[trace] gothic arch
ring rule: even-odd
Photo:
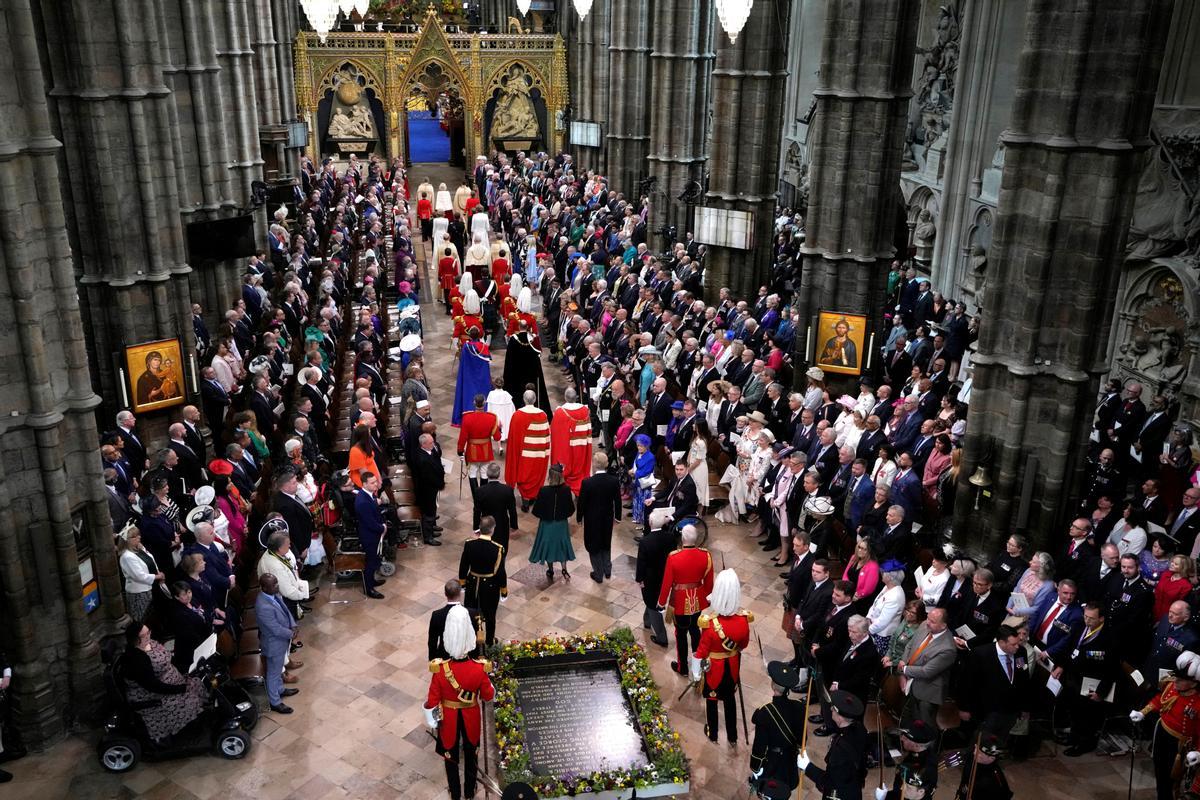
[[[549,84],[543,74],[533,64],[519,58],[513,58],[504,62],[491,73],[486,84],[482,95],[484,99],[489,98],[496,89],[501,87],[503,78],[507,77],[513,66],[520,66],[532,80],[532,88],[537,88],[544,98],[549,99]]]
[[[335,88],[334,76],[347,67],[353,67],[355,71],[365,79],[364,88],[370,88],[381,101],[384,96],[384,83],[377,73],[365,63],[355,58],[340,58],[331,62],[321,75],[320,80],[313,84],[312,106],[314,109],[323,97],[326,91]]]

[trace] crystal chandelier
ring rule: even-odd
[[[354,7],[360,17],[364,20],[369,10],[369,0],[354,0]]]
[[[339,0],[300,0],[302,8],[311,25],[317,33],[321,43],[325,43],[328,33],[334,28],[339,11]]]
[[[578,14],[581,21],[586,18],[592,6],[594,0],[573,0],[574,7]]]
[[[338,0],[338,3],[341,13],[347,16],[352,12],[355,6],[355,0]]]
[[[720,23],[730,39],[731,43],[736,43],[737,38],[746,24],[755,0],[715,0],[715,4]]]
[[[532,0],[517,0],[517,7],[521,15],[527,15],[530,9]]]

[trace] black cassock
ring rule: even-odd
[[[503,373],[504,389],[512,396],[517,409],[524,405],[523,396],[527,384],[534,384],[538,393],[537,405],[549,416],[554,412],[549,401],[541,363],[541,350],[533,346],[531,333],[519,332],[508,338]]]

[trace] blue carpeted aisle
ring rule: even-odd
[[[450,141],[448,133],[442,130],[440,121],[434,118],[426,111],[408,111],[408,125],[410,158],[413,163],[425,163],[448,162],[449,158]]]

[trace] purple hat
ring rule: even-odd
[[[644,434],[638,434],[635,438],[635,444],[648,448],[651,446],[652,440],[648,435]]]

